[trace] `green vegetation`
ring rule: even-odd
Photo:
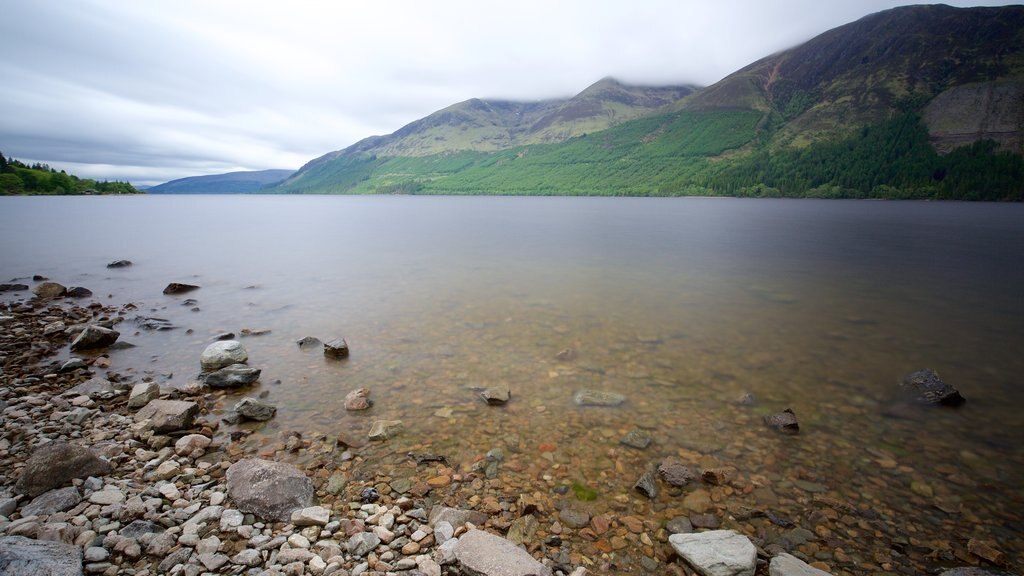
[[[73,175],[69,175],[63,170],[59,172],[44,164],[37,163],[30,166],[12,158],[7,158],[0,152],[0,195],[77,195],[100,194],[136,194],[140,192],[127,182],[110,182],[79,178]]]

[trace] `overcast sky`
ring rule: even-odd
[[[660,0],[380,1],[60,0],[0,0],[0,152],[27,162],[44,162],[79,176],[154,184],[180,177],[267,168],[297,168],[309,160],[372,135],[387,134],[438,109],[474,97],[532,100],[571,96],[607,75],[634,84],[711,84],[746,64],[867,14],[909,2],[886,0]],[[958,6],[1006,3],[950,2]]]

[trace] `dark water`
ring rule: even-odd
[[[910,533],[947,532],[988,539],[1019,559],[1024,495],[1024,205],[708,199],[293,197],[192,197],[0,198],[0,281],[41,273],[67,285],[84,285],[110,303],[138,302],[140,314],[165,317],[182,328],[167,332],[121,331],[137,348],[112,354],[113,369],[141,375],[173,374],[167,384],[182,385],[198,372],[198,356],[213,333],[251,328],[272,333],[243,340],[279,415],[264,431],[268,438],[288,429],[331,436],[342,428],[361,432],[376,418],[403,419],[407,433],[389,444],[398,452],[427,445],[469,460],[495,446],[531,455],[542,442],[561,446],[541,479],[550,484],[584,479],[607,493],[629,493],[635,470],[666,455],[698,456],[734,466],[755,485],[772,489],[783,505],[801,502],[793,479],[812,479],[840,496],[859,499],[906,521]],[[960,410],[915,411],[902,408],[896,382],[910,371],[928,367],[959,388],[969,401]],[[297,349],[294,342],[306,335],[347,338],[353,357],[340,364]],[[581,387],[617,391],[630,398],[620,409],[580,409],[570,398]],[[798,414],[803,431],[795,440],[767,433],[759,417],[787,406]],[[363,385],[376,401],[371,415],[346,413],[340,403],[346,392]],[[499,382],[510,385],[514,399],[502,409],[483,405],[474,390]],[[197,313],[160,291],[171,281],[199,284]],[[617,438],[634,427],[646,428],[655,444],[645,452],[623,453]],[[759,399],[754,408],[734,405],[745,391]],[[109,271],[104,264],[125,257],[136,265]],[[564,348],[576,352],[569,363],[554,358]]]

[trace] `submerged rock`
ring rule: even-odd
[[[96,325],[89,325],[77,336],[70,346],[72,351],[92,349],[107,347],[113,344],[119,337],[121,333],[111,329]]]
[[[322,342],[318,338],[310,336],[307,336],[297,341],[297,344],[300,349],[305,350],[314,348],[322,346]]]
[[[26,284],[13,283],[5,283],[0,285],[0,292],[15,291],[22,291],[30,289]]]
[[[345,398],[344,403],[345,409],[351,411],[358,411],[365,410],[371,407],[372,403],[369,399],[370,391],[366,388],[359,388],[348,393]]]
[[[696,479],[696,472],[688,466],[684,464],[682,460],[674,456],[669,456],[662,460],[658,468],[658,472],[667,483],[673,486],[681,487]]]
[[[122,259],[123,260],[118,260],[111,262],[106,265],[107,268],[124,268],[132,266],[133,264],[131,261]]]
[[[343,338],[339,338],[330,341],[324,344],[324,356],[329,358],[342,359],[349,357],[349,350],[347,342]]]
[[[633,487],[633,489],[653,500],[658,496],[658,488],[656,480],[656,471],[652,468],[646,471],[636,482]]]
[[[939,376],[934,370],[924,369],[912,373],[904,377],[900,384],[901,388],[910,389],[918,394],[917,399],[928,404],[938,404],[948,406],[960,406],[966,402],[965,398],[961,395],[957,389],[941,380]]]
[[[227,366],[215,371],[201,375],[201,379],[204,383],[212,388],[237,388],[249,385],[257,381],[261,374],[261,369],[248,367],[244,364],[237,363]]]
[[[626,398],[624,395],[612,392],[584,389],[577,392],[574,397],[575,404],[579,406],[618,406],[625,402]]]
[[[510,400],[511,394],[508,384],[496,384],[489,387],[480,393],[481,398],[489,405],[504,405]]]
[[[645,449],[651,444],[651,437],[639,429],[633,429],[620,439],[620,443],[627,446],[638,449]]]
[[[704,576],[753,576],[755,572],[757,551],[754,545],[747,537],[730,530],[715,530],[700,533],[676,534],[669,536],[669,542],[678,554],[683,558],[696,570]]]
[[[404,429],[404,423],[400,420],[378,420],[373,423],[369,432],[368,436],[370,440],[380,441],[388,439],[397,435]]]
[[[134,319],[135,324],[142,328],[149,330],[158,330],[156,331],[173,329],[176,327],[169,320],[160,318],[139,316]]]
[[[781,412],[764,416],[764,421],[768,426],[787,434],[797,434],[799,431],[799,424],[793,411],[788,408]]]
[[[190,292],[200,288],[199,286],[182,283],[169,283],[163,291],[163,294],[170,295],[175,295]]]

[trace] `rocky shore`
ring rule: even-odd
[[[243,443],[248,433],[231,422],[273,419],[273,406],[259,397],[247,398],[224,411],[225,389],[244,388],[260,377],[240,343],[227,339],[196,355],[204,371],[200,379],[177,390],[110,369],[109,355],[116,354],[118,327],[135,314],[135,306],[86,302],[48,284],[38,296],[11,300],[0,308],[0,574],[202,575],[215,574],[498,576],[613,574],[797,575],[914,573],[915,565],[894,556],[845,549],[838,536],[887,534],[877,513],[824,494],[824,486],[802,478],[808,510],[799,518],[745,505],[739,497],[764,490],[730,463],[670,456],[636,472],[636,486],[611,498],[610,510],[594,510],[587,486],[552,485],[546,469],[530,470],[496,448],[472,463],[455,463],[429,451],[379,457],[391,436],[401,433],[401,422],[379,421],[361,437],[342,430],[336,438],[305,438],[294,432],[254,453]],[[1008,565],[1006,555],[989,541],[971,539],[967,550],[948,557],[969,564]],[[678,513],[666,522],[642,513],[663,489],[677,500]],[[627,400],[621,395],[581,389],[573,398],[578,406],[615,406]],[[790,411],[765,417],[766,430],[797,434],[796,415]],[[512,397],[508,388],[489,387],[481,393],[482,403],[498,409]],[[623,450],[644,451],[652,440],[638,428],[622,436]],[[345,400],[348,410],[366,410],[371,403],[367,389],[356,389]],[[534,485],[501,481],[502,470],[534,477]],[[997,574],[974,566],[945,572],[950,576]],[[347,357],[347,342],[328,342],[329,356]],[[76,351],[71,361],[57,362],[52,358],[67,347]],[[285,461],[278,456],[302,452],[306,456]]]

